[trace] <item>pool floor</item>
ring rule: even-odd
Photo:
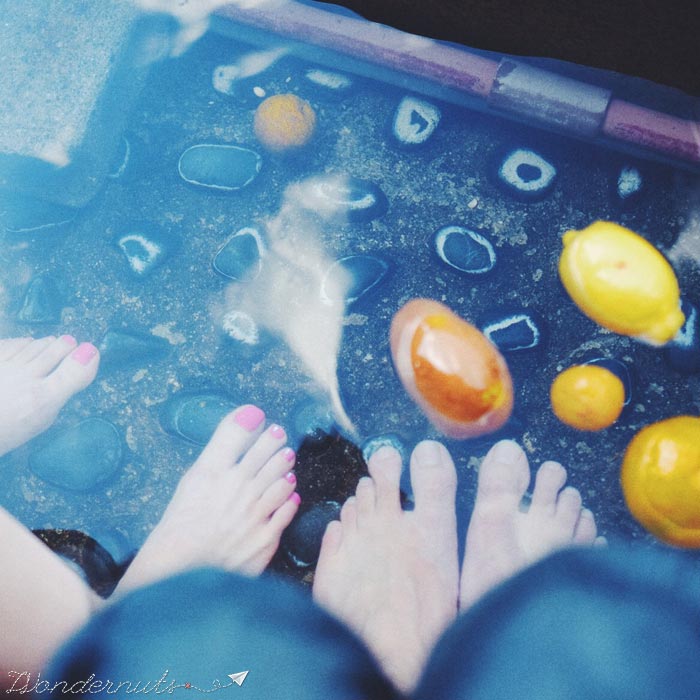
[[[334,69],[352,83],[343,91],[310,80],[309,71],[320,67],[286,54],[227,94],[215,90],[212,78],[218,65],[232,65],[259,49],[210,33],[182,57],[157,65],[127,128],[129,158],[91,204],[67,222],[33,232],[5,231],[0,252],[0,279],[7,303],[4,325],[7,335],[65,333],[101,344],[105,361],[94,384],[70,402],[50,431],[0,461],[1,504],[31,528],[71,528],[93,535],[118,560],[139,547],[160,516],[184,470],[194,461],[216,418],[229,406],[252,401],[290,432],[292,446],[300,450],[297,472],[305,522],[295,526],[274,566],[303,579],[311,570],[319,531],[365,472],[361,450],[385,440],[409,450],[422,438],[440,438],[404,392],[391,364],[387,334],[392,315],[414,296],[437,299],[483,329],[515,315],[527,317],[539,333],[536,348],[504,350],[515,383],[515,411],[499,434],[465,442],[447,441],[459,471],[458,513],[463,532],[472,506],[478,462],[497,439],[506,435],[523,443],[533,468],[546,458],[562,461],[606,537],[654,542],[627,513],[618,481],[622,453],[636,430],[658,419],[699,410],[700,378],[670,368],[663,352],[601,329],[581,314],[563,290],[556,273],[562,232],[602,219],[621,222],[668,252],[693,213],[696,175],[459,107]],[[233,234],[252,227],[265,239],[271,222],[279,222],[291,183],[342,173],[386,196],[386,211],[354,221],[305,217],[281,219],[286,226],[314,224],[308,232],[328,261],[361,255],[359,272],[380,280],[339,314],[343,337],[337,359],[340,397],[357,434],[335,424],[327,395],[289,346],[264,328],[257,345],[235,340],[222,326],[243,284],[224,276],[212,263]],[[549,387],[557,372],[575,362],[611,357],[624,364],[631,378],[631,399],[617,425],[598,433],[580,433],[559,423],[549,407]],[[255,138],[252,116],[262,97],[291,92],[309,101],[318,116],[313,142],[291,157],[267,152]],[[260,154],[261,170],[250,184],[229,193],[186,183],[177,170],[182,153],[198,144],[238,145]],[[433,244],[437,232],[451,226],[476,232],[492,247],[496,262],[487,273],[462,272],[441,260]],[[80,434],[114,434],[114,454],[103,458],[104,477],[96,482],[72,462],[73,481],[56,481],[54,464],[73,459],[64,432],[88,419]],[[499,180],[499,168],[517,151],[533,152],[556,170],[550,187],[537,199],[528,199]],[[393,128],[398,107],[409,96],[439,108],[439,123],[422,146],[401,143]],[[683,291],[698,305],[698,269],[689,263],[677,267]],[[426,127],[408,120],[408,132]]]

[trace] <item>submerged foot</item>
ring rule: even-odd
[[[99,360],[98,350],[90,343],[78,344],[73,336],[65,335],[58,338],[51,336],[35,340],[31,338],[0,339],[0,456],[18,447],[45,430],[53,423],[60,409],[76,393],[87,387],[96,376]]]
[[[411,458],[411,476],[416,508],[408,513],[401,510],[399,484],[402,464],[400,454],[389,446],[378,450],[369,460],[370,478],[360,479],[355,497],[349,499],[343,507],[340,520],[329,525],[324,537],[313,589],[314,599],[343,621],[363,639],[396,686],[407,692],[415,685],[429,653],[437,638],[457,614],[458,570],[455,506],[456,472],[447,450],[440,443],[425,441],[417,446]]]
[[[505,440],[496,444],[486,456],[480,468],[475,505],[467,532],[465,556],[462,569],[460,587],[460,608],[465,610],[492,588],[519,571],[556,550],[574,545],[590,545],[604,540],[597,537],[596,523],[590,510],[583,508],[580,493],[573,487],[564,487],[567,475],[565,470],[560,464],[550,461],[543,463],[537,473],[531,503],[527,510],[522,510],[521,503],[530,482],[530,472],[525,452],[514,442]]]
[[[265,414],[257,407],[248,405],[237,409],[222,420],[211,439],[195,463],[183,476],[163,516],[147,539],[118,586],[117,591],[123,592],[185,570],[201,566],[212,566],[249,575],[257,575],[264,570],[277,549],[282,532],[297,512],[300,500],[295,491],[296,478],[293,471],[295,452],[286,446],[286,433],[280,426],[272,425],[263,431]]]

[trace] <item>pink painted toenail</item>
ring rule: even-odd
[[[300,495],[296,492],[295,492],[293,493],[292,493],[288,500],[289,500],[293,501],[296,505],[300,505],[301,501],[301,499]]]
[[[97,355],[98,351],[96,347],[90,343],[82,343],[71,353],[71,357],[80,364],[85,366],[89,364],[92,359]]]
[[[253,405],[248,405],[239,409],[234,416],[234,421],[240,426],[246,430],[251,432],[258,428],[265,419],[265,414],[261,409]]]
[[[76,340],[72,335],[66,334],[67,335],[62,335],[59,339],[63,342],[69,345],[77,345],[77,341]]]
[[[297,480],[295,473],[290,471],[285,475],[285,479],[288,483],[293,484],[295,484]]]
[[[294,450],[288,447],[283,450],[283,452],[284,458],[289,462],[294,462],[296,458],[296,454]]]
[[[270,425],[269,431],[272,436],[277,439],[283,439],[287,436],[283,428],[276,424]]]

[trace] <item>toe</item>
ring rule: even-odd
[[[400,511],[400,482],[402,467],[401,455],[397,450],[391,447],[382,447],[371,456],[368,463],[368,468],[375,486],[377,509],[384,509],[396,512]]]
[[[581,510],[579,518],[574,531],[573,539],[576,544],[587,545],[591,544],[595,541],[597,534],[597,528],[593,514],[589,509],[585,508]]]
[[[434,514],[449,513],[454,512],[457,477],[453,461],[445,446],[438,442],[430,440],[426,440],[419,443],[415,448],[410,458],[411,481],[415,502],[415,511],[420,517],[424,514]]]
[[[20,338],[12,338],[0,340],[0,361],[6,361],[11,359],[17,355],[21,350],[33,342],[32,338],[26,337],[22,337]]]
[[[95,378],[99,364],[99,353],[96,347],[89,343],[82,343],[63,359],[53,372],[45,378],[48,393],[58,401],[62,403],[68,400],[71,396],[87,387]]]
[[[339,551],[342,540],[343,528],[340,522],[336,520],[329,523],[326,528],[322,541],[318,563],[318,567],[323,567],[322,563],[325,557],[334,555]]]
[[[278,479],[272,484],[268,488],[261,496],[257,505],[257,517],[261,520],[268,518],[290,498],[295,490],[296,482],[296,478],[290,479],[282,477]]]
[[[364,518],[369,517],[375,511],[376,501],[376,492],[373,481],[370,477],[362,477],[359,481],[356,490],[356,499],[358,523],[361,524]]]
[[[254,486],[255,494],[259,496],[272,484],[278,479],[282,477],[287,477],[290,483],[296,483],[296,477],[293,471],[295,463],[295,452],[291,448],[285,447],[274,454],[260,470],[256,476],[254,482]]]
[[[219,471],[232,468],[251,446],[262,432],[265,416],[263,411],[254,405],[243,405],[222,419],[209,442],[205,447],[192,469],[197,469]]]
[[[495,503],[503,504],[513,511],[517,510],[529,484],[530,478],[529,466],[525,453],[518,444],[510,440],[502,440],[492,447],[484,459],[479,470],[475,509],[480,509]]]
[[[76,348],[77,342],[73,336],[68,335],[64,335],[44,347],[43,351],[32,360],[29,364],[34,375],[38,377],[45,376],[57,367],[60,363],[70,352]]]
[[[32,340],[27,344],[18,352],[15,354],[13,359],[18,362],[25,363],[31,362],[36,357],[42,353],[46,348],[56,340],[55,336],[48,336],[43,338]]]
[[[566,482],[566,471],[562,465],[553,461],[546,461],[540,467],[537,473],[530,510],[533,513],[542,513],[552,517],[555,514],[558,494]]]
[[[297,492],[293,492],[277,510],[271,516],[268,526],[273,532],[276,539],[276,547],[279,542],[279,538],[286,527],[290,524],[297,512],[301,503],[301,499]]]
[[[241,457],[237,467],[245,476],[253,476],[259,472],[267,463],[272,457],[286,443],[286,435],[284,429],[274,423],[265,430]]]
[[[342,507],[340,515],[340,522],[345,530],[349,530],[354,529],[357,525],[357,500],[355,496],[351,496],[346,501]]]
[[[569,486],[562,490],[557,500],[556,507],[556,520],[562,529],[562,533],[573,539],[575,528],[580,518],[582,505],[582,499],[578,490]]]

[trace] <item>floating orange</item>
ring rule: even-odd
[[[647,529],[658,538],[670,544],[683,547],[700,547],[700,416],[678,416],[652,424],[644,428],[632,439],[625,453],[621,473],[622,488],[627,505],[633,516]]]
[[[496,348],[480,331],[439,302],[423,299],[416,299],[409,302],[396,313],[391,325],[390,338],[392,356],[398,375],[409,394],[437,429],[447,436],[460,439],[474,437],[497,430],[506,422],[511,413],[513,402],[512,381],[505,361]]]
[[[550,391],[551,405],[557,418],[571,427],[585,431],[597,431],[608,427],[616,421],[623,409],[625,398],[624,384],[614,373],[602,367],[590,364],[572,366],[559,374],[552,384]]]
[[[315,130],[316,122],[316,114],[309,103],[293,94],[284,94],[274,95],[264,100],[257,108],[254,117],[254,131],[260,142],[268,149],[274,151],[282,151],[300,147],[308,143]]]

